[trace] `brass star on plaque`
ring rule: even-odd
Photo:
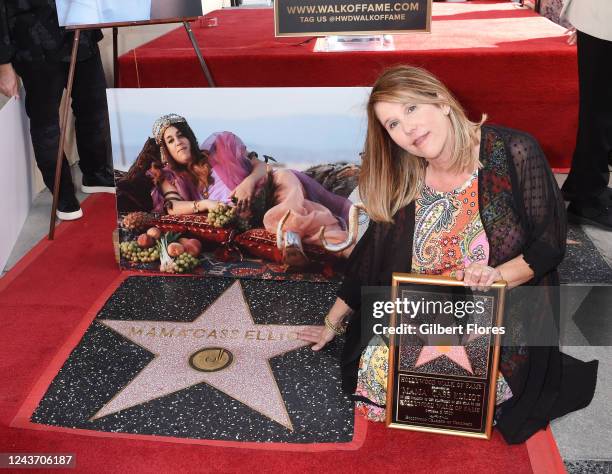
[[[167,395],[200,383],[206,383],[287,428],[293,430],[291,420],[269,363],[270,358],[299,348],[309,343],[297,339],[297,332],[307,326],[267,325],[255,325],[239,281],[233,284],[193,322],[187,323],[160,321],[138,321],[100,320],[99,322],[154,354],[155,358],[126,386],[121,390],[93,416],[94,420]]]

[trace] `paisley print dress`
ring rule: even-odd
[[[455,190],[448,192],[439,192],[424,184],[416,200],[415,229],[413,244],[412,273],[454,276],[457,270],[461,270],[472,263],[488,264],[489,245],[480,216],[478,200],[478,175],[476,170],[465,183]],[[374,403],[356,402],[357,410],[373,421],[383,421],[385,417],[386,390],[388,366],[388,348],[380,337],[376,336],[364,351],[360,360],[356,395],[366,398]],[[511,395],[508,385],[499,374],[501,378],[498,383],[498,403],[508,399]]]

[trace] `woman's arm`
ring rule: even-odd
[[[567,232],[567,222],[565,208],[557,183],[544,154],[536,140],[526,133],[514,132],[508,141],[508,148],[511,158],[511,170],[516,174],[513,184],[516,204],[526,233],[525,244],[522,249],[523,259],[533,271],[535,280],[539,280],[542,276],[556,269],[565,256]]]
[[[236,198],[237,211],[240,213],[249,209],[257,184],[267,175],[267,164],[261,161],[257,158],[252,158],[251,163],[253,167],[251,172],[231,193],[230,198]]]
[[[185,201],[178,192],[177,188],[166,180],[161,182],[160,187],[166,203],[165,209],[169,215],[176,215],[195,214],[211,209],[219,203],[217,201],[205,199],[194,201]]]
[[[323,348],[328,343],[333,340],[336,335],[336,332],[326,326],[324,326],[307,328],[297,333],[299,339],[313,343],[312,350],[317,351]],[[337,298],[326,317],[329,323],[340,331],[346,318],[346,317],[352,313],[351,309],[341,298]]]

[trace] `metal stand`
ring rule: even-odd
[[[214,81],[206,63],[201,53],[201,51],[196,41],[190,26],[189,22],[183,20],[183,24],[197,56],[204,74],[210,87],[216,87]]]
[[[48,237],[48,241],[54,239],[56,219],[56,212],[58,203],[62,164],[67,127],[69,107],[73,86],[77,55],[81,30],[76,28],[74,38],[69,70],[68,80],[66,88],[66,98],[63,107],[60,111],[60,138],[56,161],[56,165],[55,178],[53,192],[53,200]],[[214,81],[194,36],[188,21],[182,21],[183,24],[199,61],[203,72],[210,87],[216,87]],[[113,59],[114,87],[118,88],[118,28],[113,26]]]
[[[113,87],[118,89],[118,76],[117,72],[119,68],[118,67],[118,30],[117,26],[112,28],[113,38]]]
[[[49,240],[53,240],[55,231],[56,213],[59,197],[62,162],[64,155],[64,147],[67,128],[68,116],[71,94],[73,86],[77,55],[80,38],[80,34],[81,30],[77,29],[75,31],[71,56],[68,79],[65,98],[63,108],[60,112],[60,137],[58,151],[56,161],[56,168],[53,192],[53,200],[48,237]]]

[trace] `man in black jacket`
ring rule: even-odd
[[[0,94],[19,97],[18,75],[22,79],[26,94],[25,101],[26,111],[30,119],[30,130],[36,160],[46,186],[53,192],[57,151],[60,137],[59,108],[63,92],[66,85],[74,33],[59,27],[55,0],[1,0],[0,5]],[[114,192],[114,182],[112,172],[109,122],[106,95],[106,84],[97,42],[103,37],[99,30],[82,31],[78,53],[72,97],[72,108],[74,113],[79,165],[83,174],[83,192]],[[62,168],[57,216],[65,221],[81,218],[82,214],[75,192],[68,163],[64,156]]]

